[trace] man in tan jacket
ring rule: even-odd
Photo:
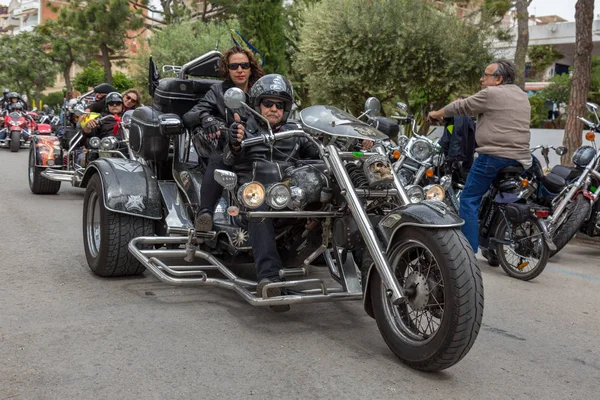
[[[471,168],[461,197],[459,215],[466,221],[461,229],[476,253],[479,247],[478,210],[483,197],[490,187],[501,169],[513,165],[521,165],[525,168],[530,168],[532,161],[530,150],[530,104],[526,93],[514,84],[515,68],[512,62],[505,60],[496,60],[487,66],[480,80],[482,90],[466,99],[456,101],[439,110],[430,112],[428,118],[433,121],[457,115],[477,115],[476,141],[478,146],[476,150],[479,155],[475,160]],[[482,253],[492,265],[497,266],[498,262],[494,254],[482,247]]]

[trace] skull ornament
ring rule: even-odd
[[[369,183],[369,187],[373,188],[389,184],[393,182],[392,167],[388,159],[382,155],[373,155],[364,162],[363,169],[365,175]]]

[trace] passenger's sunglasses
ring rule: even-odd
[[[250,69],[250,63],[248,62],[243,62],[241,63],[232,63],[228,64],[228,68],[231,70],[236,70],[240,67],[245,70]]]
[[[261,101],[261,103],[262,105],[268,108],[270,108],[274,105],[275,105],[277,109],[282,110],[284,109],[285,103],[282,101],[274,101],[266,99],[265,99]]]
[[[108,106],[112,106],[112,107],[121,105],[123,103],[121,102],[110,102],[109,101]]]
[[[137,103],[137,98],[130,97],[129,95],[125,95],[124,98],[126,99]]]

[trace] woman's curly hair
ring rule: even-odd
[[[239,46],[233,46],[224,53],[222,58],[219,61],[219,72],[221,76],[224,80],[231,80],[229,73],[228,64],[229,59],[231,55],[241,53],[246,55],[250,63],[251,74],[250,74],[248,87],[250,88],[256,81],[264,75],[264,72],[262,68],[258,63],[252,52]]]

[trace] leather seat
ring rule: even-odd
[[[522,166],[518,165],[519,166],[509,166],[504,168],[499,171],[499,174],[512,175],[516,175],[521,173],[525,170],[524,169]]]
[[[547,189],[551,192],[556,193],[560,192],[566,185],[566,180],[562,177],[552,172],[552,173],[545,175],[540,178],[540,181],[546,189]]]
[[[552,168],[551,173],[559,176],[568,181],[569,181],[578,177],[584,172],[580,169],[573,168],[560,165],[557,165]]]

